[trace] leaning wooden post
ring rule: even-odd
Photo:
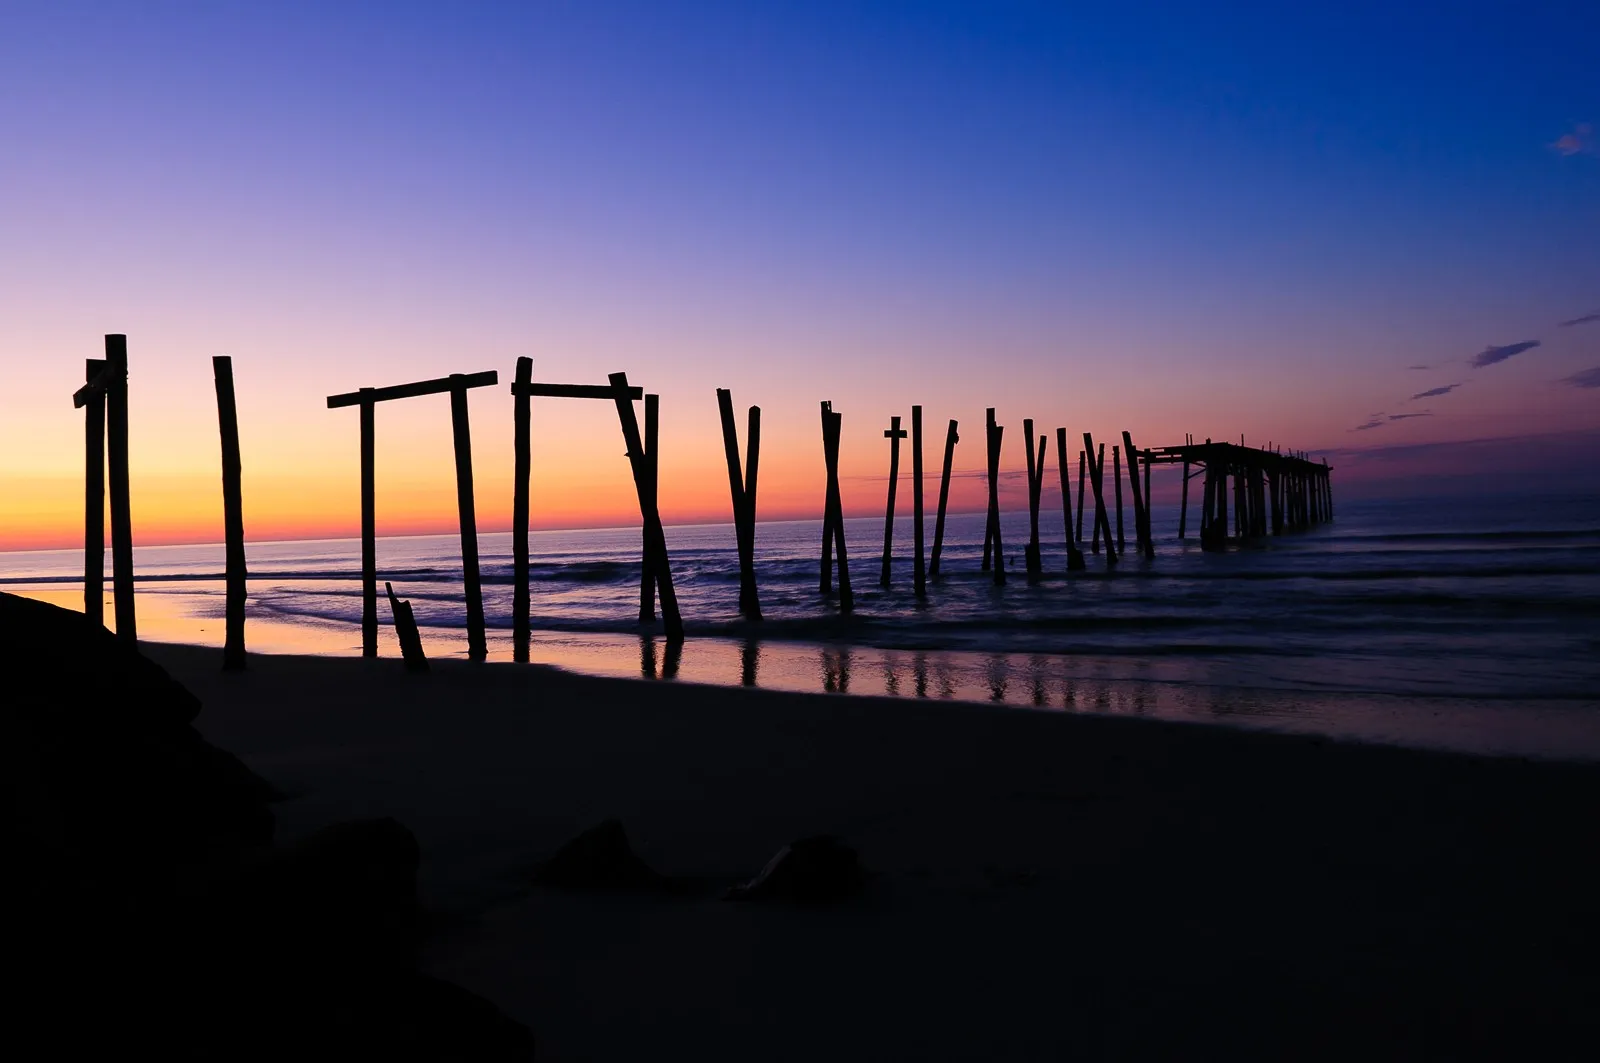
[[[1005,565],[999,518],[998,483],[1000,457],[1003,427],[996,425],[989,428],[988,433],[989,512],[988,523],[991,530],[990,537],[992,546],[993,572],[994,585],[1002,585],[1006,582]]]
[[[1025,551],[1025,570],[1030,580],[1035,580],[1042,572],[1038,523],[1045,444],[1045,440],[1041,437],[1036,456],[1033,429],[1033,420],[1025,418],[1023,422],[1030,524],[1030,536]]]
[[[243,670],[246,666],[245,629],[246,582],[247,578],[242,509],[241,462],[231,357],[215,355],[213,362],[221,441],[225,545],[225,577],[226,581],[224,670]]]
[[[1188,505],[1190,473],[1190,461],[1186,455],[1182,465],[1182,476],[1180,518],[1177,538],[1182,539],[1186,538],[1187,503]]]
[[[1081,544],[1083,537],[1084,502],[1085,498],[1084,492],[1087,468],[1087,457],[1085,451],[1080,450],[1078,464],[1077,511],[1075,527],[1075,541]]]
[[[993,542],[996,522],[995,510],[992,505],[986,519],[985,535],[981,571],[987,571],[991,570]],[[995,425],[995,408],[986,408],[986,446],[992,449],[994,445],[993,441]],[[985,459],[988,460],[988,452]]]
[[[1092,527],[1092,552],[1099,553],[1101,548],[1101,528],[1103,524],[1109,526],[1104,517],[1104,505],[1100,493],[1095,492],[1095,514]],[[1105,471],[1105,446],[1101,442],[1097,452],[1091,447],[1089,453],[1093,458],[1090,469],[1092,482],[1103,482]],[[1086,439],[1089,433],[1085,433]]]
[[[137,642],[134,591],[129,480],[128,372],[126,336],[119,333],[105,336],[106,363],[110,375],[106,389],[107,445],[115,623],[117,637],[130,645]]]
[[[1129,458],[1130,483],[1134,502],[1137,545],[1147,559],[1155,557],[1151,539],[1148,505],[1149,459],[1146,453],[1144,468],[1144,487],[1142,491],[1138,451],[1132,442],[1130,432],[1124,431],[1122,436]]]
[[[759,406],[750,406],[747,417],[747,452],[743,487],[744,521],[744,553],[749,559],[749,606],[744,614],[749,620],[762,620],[754,565],[754,536],[756,521],[756,506],[758,481],[761,411]]]
[[[1100,444],[1100,460],[1090,466],[1090,480],[1095,502],[1095,531],[1097,540],[1103,534],[1108,565],[1117,562],[1117,551],[1113,543],[1103,495],[1104,465],[1104,444]],[[1085,432],[1084,437],[1085,447],[1089,453],[1095,453],[1095,447],[1091,433]]]
[[[671,574],[669,561],[647,454],[642,441],[626,375],[622,372],[609,374],[637,493],[640,501],[645,541],[660,598],[662,614],[669,642],[682,642],[684,634]]]
[[[84,400],[86,418],[85,445],[85,485],[84,596],[86,617],[91,624],[101,628],[104,622],[105,511],[105,395],[97,379],[105,369],[106,361],[102,359],[86,359],[86,384]]]
[[[936,520],[934,538],[928,575],[936,579],[939,575],[946,513],[954,450],[959,439],[957,430],[958,424],[957,420],[951,419],[948,426],[944,455],[943,468]]]
[[[825,462],[827,471],[824,523],[823,562],[821,589],[824,594],[831,592],[832,558],[836,545],[838,554],[840,608],[844,612],[853,611],[853,592],[849,580],[838,473],[838,461],[842,416],[832,411],[831,402],[823,401],[821,405]]]
[[[900,416],[892,416],[891,427],[883,433],[891,442],[890,468],[887,495],[887,507],[885,521],[884,543],[880,579],[880,586],[887,588],[890,584],[893,536],[894,511],[898,477],[899,441],[908,434],[900,427],[901,421]]]
[[[923,471],[922,411],[921,405],[913,405],[912,410],[913,517],[914,559],[914,594],[919,598],[926,597],[926,574],[924,556]]]
[[[487,652],[476,525],[467,387],[463,374],[450,374],[450,392],[464,586],[467,616],[468,651],[470,659],[480,661],[486,658]]]
[[[658,473],[659,400],[657,395],[647,393],[644,397],[645,409],[644,436],[644,462],[647,473],[647,489],[652,507],[659,506]],[[639,623],[649,624],[655,620],[656,580],[654,553],[649,544],[649,533],[642,529]]]
[[[1117,547],[1118,553],[1126,552],[1123,517],[1123,504],[1121,484],[1121,473],[1120,450],[1118,446],[1113,445],[1112,450],[1116,521]]]
[[[1058,471],[1062,496],[1064,519],[1064,531],[1068,556],[1068,571],[1084,570],[1085,562],[1074,536],[1074,522],[1068,470],[1067,432],[1065,427],[1058,427],[1056,435],[1058,463]],[[1081,523],[1082,502],[1080,497],[1078,518]],[[1082,472],[1080,463],[1080,484]]]
[[[739,611],[744,615],[748,609],[751,578],[749,557],[746,552],[744,528],[745,506],[743,478],[739,457],[737,436],[730,390],[718,388],[716,392],[725,453],[740,570]]]
[[[514,468],[512,534],[513,556],[513,660],[525,664],[529,658],[531,636],[529,572],[530,565],[529,528],[529,501],[531,470],[531,442],[530,438],[531,398],[528,389],[531,384],[533,362],[530,357],[518,357],[514,385]]]

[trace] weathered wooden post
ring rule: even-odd
[[[117,638],[131,645],[137,642],[132,547],[129,476],[128,371],[126,335],[110,334],[104,338],[108,378],[105,391],[107,430],[107,454],[112,552],[114,610]]]
[[[459,525],[466,604],[469,659],[477,661],[485,660],[487,653],[476,523],[466,376],[452,373],[449,379],[458,502]]]
[[[913,404],[912,411],[913,514],[914,561],[914,595],[920,599],[926,597],[926,573],[924,555],[923,446],[922,435],[922,406]]]
[[[988,429],[988,443],[989,505],[988,516],[993,564],[993,581],[995,585],[1002,585],[1006,582],[1005,565],[999,516],[998,481],[1003,426],[994,425]]]
[[[761,619],[753,566],[753,536],[746,524],[753,519],[753,495],[749,492],[754,483],[747,486],[740,464],[737,435],[730,391],[725,388],[716,391],[722,429],[740,566],[739,611],[748,619]],[[751,406],[749,436],[751,460],[753,465],[757,446],[755,434],[759,425],[759,409]]]
[[[933,545],[928,575],[936,579],[939,574],[944,532],[945,520],[954,450],[959,439],[957,429],[957,420],[951,419],[948,426]]]
[[[1116,519],[1117,549],[1119,553],[1126,553],[1123,517],[1123,503],[1121,483],[1121,473],[1120,450],[1119,446],[1113,445],[1112,449],[1114,493],[1115,497]]]
[[[1144,520],[1144,531],[1147,546],[1153,550],[1153,537],[1151,515],[1152,501],[1151,480],[1151,451],[1146,450],[1141,459],[1141,465],[1143,472],[1143,494],[1141,500],[1141,508]]]
[[[643,445],[647,484],[651,507],[659,507],[658,485],[659,431],[659,396],[647,393],[644,397],[645,412]],[[644,624],[654,623],[657,580],[655,551],[650,546],[649,533],[641,528],[641,573],[639,623]]]
[[[1045,455],[1045,438],[1040,437],[1036,456],[1032,420],[1024,418],[1025,453],[1030,522],[1030,536],[1025,551],[1025,570],[1030,581],[1035,581],[1042,573],[1038,522],[1042,487],[1042,474]]]
[[[1096,509],[1092,532],[1092,552],[1100,553],[1101,526],[1109,527],[1109,522],[1104,519],[1104,504],[1099,492],[1095,492]],[[1089,452],[1094,458],[1091,467],[1091,481],[1097,483],[1103,482],[1105,471],[1105,445],[1101,443],[1097,451],[1091,447]],[[1107,543],[1111,542],[1107,537]],[[1089,434],[1085,433],[1086,439]]]
[[[1104,463],[1104,444],[1100,444],[1100,460],[1090,466],[1091,486],[1095,501],[1095,528],[1097,540],[1103,534],[1108,565],[1114,565],[1117,560],[1117,551],[1112,541],[1110,527],[1103,495]],[[1085,447],[1088,453],[1096,453],[1091,433],[1085,432],[1084,437]]]
[[[84,597],[86,619],[97,627],[104,624],[105,506],[105,396],[99,379],[106,366],[105,359],[86,359],[85,420],[85,556]]]
[[[981,571],[991,570],[994,537],[997,522],[995,508],[992,504],[986,518],[986,524]],[[995,408],[986,408],[986,446],[992,451],[994,444]],[[990,451],[986,451],[986,461],[990,459]]]
[[[1081,543],[1083,538],[1083,521],[1084,517],[1085,485],[1087,468],[1086,451],[1080,450],[1078,464],[1077,511],[1075,529],[1075,535],[1068,538],[1075,538],[1076,542]]]
[[[385,581],[386,594],[390,604],[397,637],[407,670],[417,672],[429,671],[429,666],[421,641],[420,634],[411,603],[397,597],[390,582]]]
[[[1233,481],[1235,536],[1243,540],[1247,535],[1248,505],[1245,487],[1246,473],[1244,468],[1234,469]]]
[[[1122,436],[1129,458],[1130,483],[1135,511],[1136,536],[1137,546],[1148,560],[1155,556],[1151,538],[1147,495],[1149,464],[1148,455],[1146,455],[1144,469],[1146,489],[1141,490],[1138,450],[1134,445],[1129,432],[1123,431]]]
[[[880,586],[887,588],[890,584],[892,553],[894,513],[898,476],[899,442],[908,434],[900,427],[901,421],[900,416],[891,416],[891,428],[884,432],[884,436],[890,440],[891,448],[883,552],[880,579]]]
[[[225,606],[225,640],[223,666],[225,670],[241,670],[246,667],[245,618],[247,572],[242,511],[241,461],[231,357],[217,356],[212,359],[220,425],[224,515],[226,601]]]
[[[375,509],[375,389],[362,387],[359,391],[360,415],[360,476],[362,544],[363,657],[372,658],[377,656],[378,625],[376,603]]]
[[[1059,479],[1062,496],[1064,523],[1064,532],[1067,550],[1069,571],[1079,571],[1085,569],[1085,562],[1074,536],[1074,524],[1069,475],[1067,440],[1067,431],[1065,427],[1058,427],[1056,435]],[[1078,519],[1081,524],[1082,501],[1080,497]],[[1080,461],[1080,483],[1081,485],[1082,467]]]
[[[463,570],[468,618],[469,655],[480,661],[486,655],[473,498],[469,421],[467,415],[466,392],[472,388],[494,385],[499,379],[496,371],[460,375],[380,388],[362,388],[357,391],[327,397],[327,408],[360,407],[360,445],[362,532],[363,657],[376,657],[378,626],[376,604],[374,422],[376,402],[446,393],[451,395],[452,424],[462,542]]]
[[[650,461],[641,436],[626,373],[620,372],[608,375],[640,503],[647,564],[653,573],[655,586],[659,592],[662,615],[669,645],[683,641],[684,631],[673,584],[663,528],[661,524]],[[650,396],[646,396],[648,417]]]
[[[838,471],[838,459],[843,415],[834,412],[830,402],[823,401],[821,407],[825,463],[827,469],[822,560],[821,591],[825,595],[832,591],[833,554],[836,547],[838,556],[839,596],[841,611],[848,613],[853,610],[853,593],[849,579]]]
[[[1178,532],[1178,538],[1183,540],[1186,536],[1187,504],[1188,504],[1190,475],[1190,460],[1186,452],[1182,465],[1182,476],[1181,495],[1180,518]]]
[[[532,382],[532,359],[526,356],[517,358],[514,385],[512,389],[514,400],[514,472],[512,528],[513,562],[513,660],[519,663],[528,662],[531,640],[529,576],[530,563],[529,532],[529,499],[531,472],[531,395],[528,390]]]

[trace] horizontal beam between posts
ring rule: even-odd
[[[511,393],[517,396],[560,398],[580,398],[613,400],[616,396],[616,389],[608,385],[526,383],[512,382]],[[631,387],[627,389],[629,399],[642,400],[644,393],[642,387]]]
[[[329,396],[327,400],[327,408],[333,409],[360,405],[365,401],[376,402],[435,394],[448,393],[458,386],[465,388],[474,388],[498,384],[498,371],[490,371],[435,379],[406,384]],[[611,394],[607,388],[607,397]]]

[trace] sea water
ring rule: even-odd
[[[666,529],[672,574],[689,641],[669,647],[656,625],[639,624],[641,534],[636,528],[536,532],[531,535],[532,660],[590,673],[814,691],[964,699],[1057,710],[1153,716],[1314,731],[1339,737],[1545,756],[1600,757],[1600,499],[1586,497],[1340,502],[1333,523],[1216,553],[1200,550],[1193,519],[1180,541],[1177,507],[1154,509],[1155,559],[1128,550],[1114,567],[1083,543],[1087,570],[1067,574],[1061,512],[1041,515],[1042,580],[1029,582],[1022,564],[1030,524],[1026,512],[1002,516],[1006,585],[982,570],[983,514],[952,515],[947,522],[939,577],[921,601],[913,594],[911,520],[897,519],[890,586],[880,587],[883,519],[846,520],[854,612],[819,591],[820,521],[759,523],[754,547],[763,621],[739,618],[737,557],[732,525],[676,526]],[[254,651],[360,654],[360,554],[356,539],[249,544],[248,642]],[[136,548],[140,638],[221,646],[223,549],[214,545]],[[465,656],[465,616],[458,536],[385,537],[377,542],[382,653],[397,655],[381,580],[412,602],[430,656]],[[0,554],[0,588],[81,609],[81,551]],[[509,659],[512,587],[509,533],[479,536],[491,659]]]

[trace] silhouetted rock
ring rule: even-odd
[[[725,897],[730,900],[783,900],[801,903],[827,903],[841,901],[858,895],[865,885],[865,873],[855,850],[833,836],[816,836],[798,840],[779,851],[758,876],[747,883],[732,888]]]
[[[561,847],[536,873],[535,880],[542,885],[565,889],[590,890],[616,889],[673,892],[676,887],[672,880],[652,869],[633,851],[620,820],[609,819],[585,831]]]
[[[416,973],[418,845],[410,832],[392,818],[334,825],[287,845],[273,845],[275,789],[230,754],[209,745],[191,725],[201,707],[194,696],[156,665],[77,613],[0,592],[0,846],[8,861],[0,882],[0,931],[6,942],[3,972],[17,989],[7,1002],[13,1043],[44,1042],[60,1058],[149,1048],[164,1058],[282,1059],[305,1054],[393,1060],[531,1060],[532,1036],[484,1000]]]

